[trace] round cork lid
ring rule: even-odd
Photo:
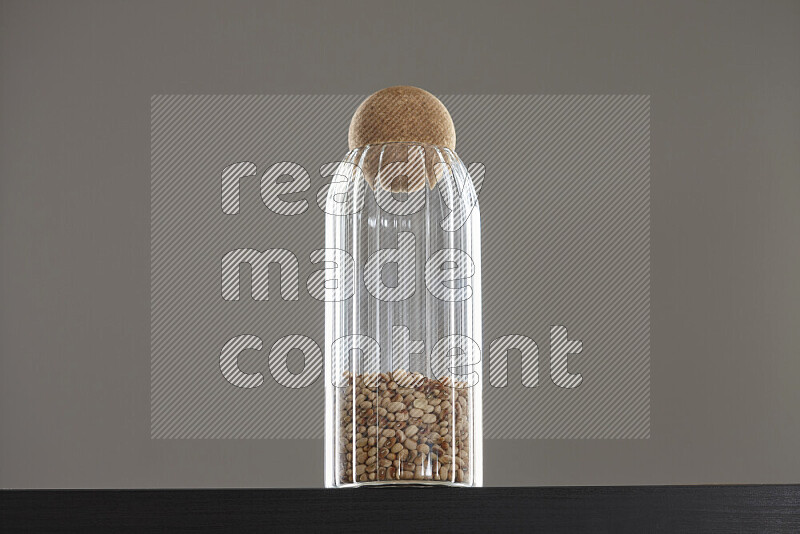
[[[354,149],[371,145],[398,142],[407,142],[427,144],[448,148],[454,151],[456,142],[455,130],[451,116],[443,104],[433,95],[425,90],[409,86],[396,86],[380,90],[370,96],[360,104],[352,118],[349,130],[349,149]]]

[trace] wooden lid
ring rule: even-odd
[[[408,142],[428,144],[455,150],[455,130],[451,116],[445,107],[437,98],[427,91],[412,86],[395,86],[378,91],[367,98],[357,109],[351,121],[349,131],[349,149],[353,149],[371,145],[398,142]]]

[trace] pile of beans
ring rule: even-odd
[[[339,389],[339,415],[340,431],[338,443],[338,477],[341,484],[403,481],[412,483],[433,481],[470,484],[471,480],[470,463],[470,390],[465,382],[451,382],[450,378],[432,379],[419,374],[401,370],[391,373],[356,375],[345,374],[348,386]]]

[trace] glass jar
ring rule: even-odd
[[[372,145],[352,150],[337,167],[326,200],[326,234],[325,267],[336,272],[336,279],[326,279],[326,367],[325,487],[400,484],[482,486],[482,425],[480,217],[475,189],[465,166],[452,150],[436,146],[405,142]]]

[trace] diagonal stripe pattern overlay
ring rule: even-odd
[[[364,95],[258,95],[254,96],[158,95],[151,99],[151,437],[156,438],[314,439],[323,437],[324,387],[320,366],[324,337],[324,304],[310,296],[305,281],[322,266],[311,260],[311,252],[324,246],[324,217],[316,199],[331,179],[320,175],[322,165],[345,159],[349,119]],[[466,164],[481,163],[486,172],[480,197],[482,233],[484,438],[492,439],[579,438],[612,439],[649,438],[650,426],[650,98],[642,95],[451,95],[440,98],[452,114],[458,133],[457,152]],[[251,280],[250,269],[241,268],[237,301],[228,279],[223,283],[223,257],[237,249],[259,251],[282,249],[296,255],[298,292],[282,291],[277,269],[270,267],[269,280]],[[582,351],[551,367],[551,332],[557,345],[580,339]],[[279,177],[287,169],[308,174],[311,189],[295,194]],[[504,337],[524,341],[525,356],[506,342],[495,343],[497,363],[489,384],[490,341]],[[243,349],[236,365],[220,358],[226,343],[239,336],[230,346]],[[286,343],[306,339],[307,365]],[[569,372],[571,389],[557,386],[550,374]],[[237,374],[248,377],[237,387],[225,378]],[[269,170],[272,184],[263,189],[259,181]],[[262,195],[273,197],[278,191],[282,202],[264,203]],[[253,299],[253,283],[268,300]]]

